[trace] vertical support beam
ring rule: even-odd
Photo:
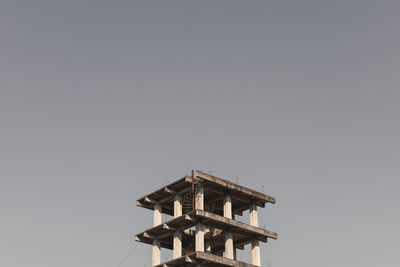
[[[211,253],[211,243],[210,239],[211,237],[205,240],[205,250],[207,253]],[[205,227],[205,233],[209,232],[210,231],[210,227],[206,226]]]
[[[155,266],[160,264],[161,262],[161,244],[159,240],[154,240],[153,243],[153,249],[152,266]]]
[[[252,243],[252,264],[257,266],[261,266],[260,248],[258,240],[254,240]],[[258,227],[258,214],[257,207],[253,202],[250,206],[250,225]]]
[[[182,199],[181,195],[177,194],[174,197],[174,216],[175,218],[181,216],[182,216]]]
[[[233,244],[233,236],[231,232],[226,232],[225,235],[225,257],[229,259],[234,259]]]
[[[259,241],[260,240],[254,240],[252,243],[252,264],[256,266],[261,266],[260,250]]]
[[[182,232],[175,232],[173,238],[173,260],[182,256]],[[174,197],[174,218],[182,216],[182,202],[181,195],[177,194]]]
[[[209,239],[207,241],[206,239],[205,246],[205,250],[207,253],[211,253],[211,243]]]
[[[204,251],[204,225],[200,223],[198,223],[196,224],[195,241],[195,251],[205,252]]]
[[[233,239],[233,236],[231,232],[226,232],[225,235],[225,257],[229,259],[234,259]],[[224,217],[231,219],[232,219],[232,200],[230,195],[225,195],[224,199],[223,204]]]
[[[195,209],[205,210],[204,209],[204,189],[202,184],[200,183],[196,191],[195,202]]]
[[[153,266],[157,265],[161,263],[161,244],[159,240],[154,240],[153,243],[152,260],[152,264]],[[160,204],[158,203],[154,205],[153,225],[156,226],[161,224],[162,222],[162,218],[161,213],[162,209]]]
[[[193,169],[191,173],[192,183],[192,192],[193,196],[192,201],[192,210],[195,210],[196,209],[195,196],[195,182],[194,175],[194,171]]]
[[[158,203],[154,205],[154,209],[153,222],[153,226],[156,226],[161,224],[162,222],[162,214],[161,216],[162,209],[161,205]]]
[[[234,260],[237,260],[237,250],[234,246],[233,248]],[[232,219],[235,220],[235,214],[232,214]]]
[[[250,206],[250,225],[258,227],[258,214],[257,207],[253,202]]]
[[[182,256],[182,232],[176,232],[174,233],[173,242],[173,259],[174,259],[178,258]]]
[[[232,200],[230,195],[225,195],[224,198],[223,205],[223,209],[224,217],[231,219],[232,219]]]

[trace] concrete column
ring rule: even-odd
[[[182,256],[182,232],[175,232],[173,238],[173,260]],[[181,195],[177,194],[174,197],[174,218],[182,216],[182,202]]]
[[[256,266],[261,266],[260,251],[259,241],[258,240],[254,240],[252,243],[252,264]]]
[[[195,202],[195,209],[205,210],[204,209],[204,189],[202,184],[199,184],[199,185],[196,191]]]
[[[161,260],[161,244],[159,240],[155,240],[153,241],[152,262],[153,266],[160,264]],[[161,213],[162,209],[160,203],[159,205],[158,203],[154,205],[154,209],[153,224],[155,226],[160,225],[162,222],[162,217]]]
[[[161,244],[159,240],[154,240],[153,243],[153,249],[152,266],[154,266],[159,265],[161,262]]]
[[[175,218],[181,216],[182,216],[182,199],[181,195],[177,194],[174,197],[174,216]]]
[[[258,227],[258,215],[257,206],[255,204],[251,204],[250,207],[250,225]]]
[[[205,240],[205,250],[207,253],[211,253],[211,245],[210,238],[209,238]],[[210,231],[210,227],[206,226],[205,227],[205,233],[206,233]]]
[[[225,235],[225,257],[230,259],[234,259],[234,258],[233,237],[231,232],[226,232]],[[232,219],[232,200],[230,195],[226,195],[224,198],[223,205],[223,209],[224,217],[231,219]]]
[[[229,259],[234,259],[233,242],[233,237],[231,232],[226,232],[225,235],[225,257]]]
[[[207,253],[211,253],[211,243],[209,239],[205,241],[205,250]]]
[[[153,225],[156,226],[162,223],[162,214],[161,216],[162,209],[161,205],[157,203],[157,204],[154,205],[154,212],[153,221]]]
[[[204,251],[204,225],[200,223],[198,223],[196,224],[195,241],[195,251],[205,252]]]
[[[237,260],[237,249],[235,247],[233,248],[234,260]],[[235,220],[235,214],[232,214],[232,219]]]
[[[232,200],[230,195],[225,195],[223,203],[223,209],[224,217],[226,217],[230,219],[232,219]]]
[[[260,248],[258,240],[254,240],[252,243],[252,264],[257,266],[261,266]],[[257,207],[255,204],[251,204],[250,207],[250,225],[258,227],[258,214]]]
[[[182,256],[182,232],[176,232],[174,233],[173,242],[173,259],[174,259],[178,258]]]

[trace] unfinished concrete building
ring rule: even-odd
[[[265,207],[265,203],[275,203],[275,198],[200,171],[192,171],[192,175],[184,177],[160,189],[137,200],[137,206],[153,210],[154,227],[136,235],[136,240],[153,246],[152,265],[157,267],[178,266],[205,266],[209,267],[236,266],[248,267],[261,266],[260,247],[260,242],[267,242],[268,238],[277,239],[276,233],[258,227],[258,207]],[[243,249],[246,244],[251,244],[252,264],[241,262],[236,260],[236,249]],[[173,250],[173,258],[161,264],[161,248]],[[249,224],[235,220],[235,215],[241,216],[247,209],[250,213]],[[174,217],[170,220],[162,223],[162,212]]]

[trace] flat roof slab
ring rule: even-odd
[[[254,203],[259,206],[264,207],[266,203],[270,203],[274,204],[276,202],[275,198],[248,188],[239,185],[215,176],[199,171],[195,171],[195,183],[202,183],[204,190],[204,199],[205,209],[214,213],[222,215],[223,212],[222,205],[224,195],[230,194],[232,198],[233,214],[241,215],[243,211],[248,210],[251,204]],[[137,206],[153,210],[156,203],[160,204],[162,208],[162,212],[172,216],[174,212],[173,209],[173,200],[175,194],[182,194],[187,191],[191,190],[192,177],[186,176],[137,200]]]

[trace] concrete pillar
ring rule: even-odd
[[[234,260],[237,260],[237,249],[235,247],[233,248]],[[232,214],[232,219],[235,220],[235,214]]]
[[[225,195],[223,203],[223,209],[224,217],[226,217],[230,219],[232,219],[232,200],[230,195]]]
[[[195,209],[205,210],[204,209],[204,189],[202,184],[199,184],[199,185],[196,191],[195,202]]]
[[[155,240],[153,241],[152,262],[153,266],[160,264],[161,260],[161,249],[160,242],[159,240]],[[157,204],[154,205],[154,209],[153,224],[155,226],[160,225],[162,222],[162,217],[161,212],[162,210],[161,205],[157,203]]]
[[[195,241],[195,251],[205,252],[204,251],[204,225],[200,223],[198,223],[196,224]]]
[[[159,265],[161,262],[161,244],[159,240],[154,240],[153,243],[153,249],[152,266],[154,266]]]
[[[256,266],[261,266],[260,249],[259,242],[258,240],[254,240],[252,243],[252,264]]]
[[[233,237],[233,236],[231,232],[226,232],[225,235],[225,257],[230,259],[234,259]],[[232,219],[232,200],[230,195],[226,195],[224,198],[223,205],[224,217],[231,219]]]
[[[211,243],[209,239],[205,241],[205,250],[207,253],[211,253]]]
[[[205,250],[207,253],[211,253],[211,245],[210,238],[209,238],[205,240]],[[205,227],[205,233],[206,233],[210,231],[210,227],[206,226]]]
[[[254,240],[252,243],[252,264],[257,266],[261,266],[260,248],[258,240]],[[255,204],[251,204],[250,207],[250,225],[258,227],[258,214],[257,207]]]
[[[162,214],[161,216],[162,209],[161,205],[157,203],[157,204],[154,205],[154,212],[153,221],[153,225],[156,226],[162,223]]]
[[[177,194],[174,197],[174,216],[175,218],[181,216],[182,216],[182,199],[181,195]]]
[[[173,238],[173,260],[182,256],[182,232],[175,232]],[[181,195],[177,194],[174,197],[174,218],[182,216],[182,202]]]
[[[182,256],[182,232],[176,232],[174,233],[173,242],[173,259],[174,259],[178,258]]]
[[[233,242],[233,237],[231,232],[226,232],[225,235],[225,257],[229,259],[234,259]]]
[[[255,204],[251,204],[250,207],[250,225],[258,227],[258,215],[257,206]]]

